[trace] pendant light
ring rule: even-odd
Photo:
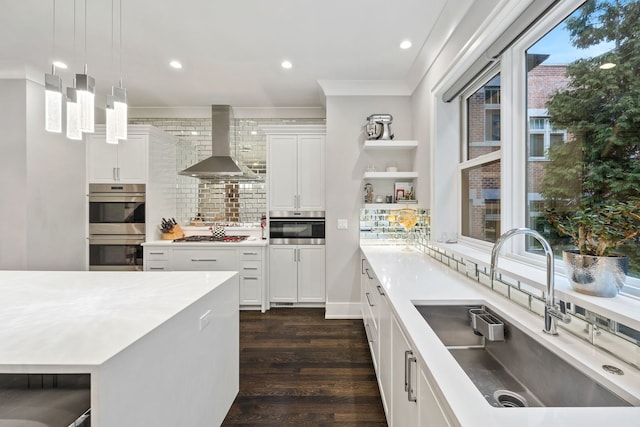
[[[86,63],[87,55],[86,43],[87,37],[87,1],[84,1],[84,46],[85,62],[83,74],[76,74],[76,90],[79,109],[80,121],[80,131],[93,134],[95,126],[95,79],[88,75],[88,68]]]
[[[67,90],[66,115],[67,115],[66,122],[66,138],[74,140],[82,140],[82,133],[80,129],[80,122],[79,107],[77,101],[77,94],[76,89],[72,87],[68,87]]]
[[[114,100],[114,104],[116,128],[116,135],[119,140],[127,140],[128,126],[127,127],[128,119],[128,110],[126,89],[123,87],[122,72],[122,0],[119,0],[119,33],[118,37],[119,47],[119,70],[120,72],[119,87],[112,87],[112,93]]]
[[[116,132],[116,113],[114,103],[114,97],[111,95],[107,95],[106,100],[106,107],[105,111],[106,115],[106,142],[110,144],[118,144],[118,140]]]
[[[55,65],[52,65],[52,74],[45,74],[45,130],[50,132],[61,133],[62,129],[62,81],[60,77],[55,74],[56,69]],[[55,25],[56,11],[56,2],[53,0],[52,38],[53,42],[53,57],[55,61],[56,29]]]
[[[123,89],[122,78],[120,78],[118,87],[112,85],[112,94],[107,96],[106,111],[106,135],[107,143],[118,143],[118,140],[127,140],[127,123],[128,119],[127,114],[127,109],[126,89]],[[119,11],[119,49],[120,75],[121,71],[122,54],[121,52],[122,38],[122,5],[120,0]],[[113,50],[114,44],[113,40],[114,16],[114,1],[112,0],[111,4],[112,8],[112,32],[111,37],[112,65],[113,63]]]
[[[61,133],[62,129],[62,82],[60,77],[55,74],[55,66],[52,66],[52,74],[45,74],[45,130],[50,132]]]

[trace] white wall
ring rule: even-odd
[[[26,79],[0,80],[0,88],[9,89],[10,96],[3,96],[0,100],[0,127],[3,137],[2,147],[9,153],[0,172],[0,211],[4,223],[10,225],[3,228],[3,237],[0,241],[0,269],[56,270],[86,270],[86,182],[85,151],[84,142],[67,140],[63,135],[50,133],[44,130],[44,94],[42,85]],[[11,234],[11,239],[6,236],[7,231]]]
[[[360,293],[359,212],[363,205],[363,173],[366,169],[368,156],[361,150],[365,139],[364,127],[367,116],[376,113],[391,113],[394,119],[392,127],[396,139],[404,140],[413,139],[412,130],[412,118],[410,100],[409,96],[328,96],[326,102],[327,133],[326,140],[326,267],[327,301],[326,316],[330,318],[343,317],[358,317],[360,313],[359,305]],[[337,230],[337,219],[348,219],[348,230]]]
[[[2,237],[0,241],[0,269],[25,269],[27,262],[27,243],[26,238],[27,212],[26,145],[26,100],[25,96],[26,88],[25,80],[0,80],[0,128],[0,146],[2,150],[2,167],[0,167],[0,217],[3,223]]]

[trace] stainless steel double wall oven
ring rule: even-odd
[[[89,270],[121,270],[134,271],[143,269],[143,252],[141,244],[145,241],[145,184],[89,184]]]

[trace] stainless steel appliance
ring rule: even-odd
[[[118,270],[141,271],[143,267],[143,252],[141,244],[145,241],[145,184],[89,184],[89,270]]]
[[[325,222],[324,211],[320,212],[278,212],[276,217],[270,212],[269,227],[269,243],[277,245],[294,244],[321,245],[325,245]]]
[[[393,119],[392,115],[388,114],[374,114],[367,117],[368,123],[366,126],[366,128],[368,139],[388,140],[392,140],[395,136],[391,133],[390,124],[392,123]]]

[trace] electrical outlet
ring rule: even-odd
[[[211,319],[211,310],[207,310],[200,318],[199,327],[200,331],[201,331],[207,327],[210,323]]]
[[[470,275],[475,276],[477,275],[476,264],[470,261],[467,261],[465,265],[466,267],[466,272]]]
[[[348,219],[338,219],[337,226],[337,228],[342,230],[347,229],[348,229]]]

